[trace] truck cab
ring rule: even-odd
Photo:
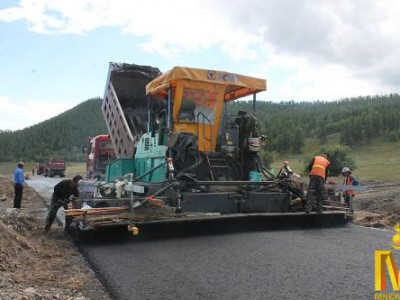
[[[107,135],[98,135],[98,136],[91,138],[88,145],[86,153],[86,176],[88,180],[95,179],[100,179],[104,178],[105,169],[107,165],[115,159],[115,152],[109,136]]]

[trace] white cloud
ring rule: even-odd
[[[101,27],[118,26],[123,32],[144,38],[146,41],[140,45],[142,50],[171,59],[192,51],[201,51],[215,45],[232,60],[244,62],[259,61],[261,70],[265,72],[276,69],[284,69],[288,71],[283,83],[270,89],[277,98],[308,99],[334,99],[347,96],[396,92],[400,87],[400,55],[397,50],[400,46],[400,37],[397,33],[400,23],[400,3],[396,0],[379,1],[373,0],[300,1],[284,0],[221,0],[217,1],[205,0],[136,1],[122,0],[22,0],[19,6],[0,10],[0,20],[8,22],[20,20],[28,21],[31,31],[48,34],[67,33],[84,34]]]
[[[141,45],[143,49],[169,57],[173,57],[184,51],[190,51],[208,47],[212,45],[220,45],[224,51],[240,58],[245,57],[246,53],[253,53],[249,46],[256,42],[256,37],[242,29],[237,27],[227,18],[222,15],[220,11],[213,9],[213,2],[173,0],[167,1],[157,0],[141,2],[122,0],[72,0],[68,1],[56,0],[22,0],[19,6],[0,10],[0,20],[9,22],[19,20],[25,20],[29,22],[31,31],[39,33],[68,33],[83,34],[100,27],[115,26],[122,27],[123,32],[145,37],[149,40]]]
[[[52,102],[47,102],[29,99],[30,100],[17,101],[0,95],[0,129],[5,130],[17,130],[22,129],[33,124],[36,124],[62,113],[74,106],[75,105],[69,102],[63,102],[57,101],[56,103]]]

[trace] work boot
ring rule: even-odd
[[[45,234],[47,234],[49,232],[50,228],[50,226],[46,225],[45,228]]]

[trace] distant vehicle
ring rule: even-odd
[[[43,175],[46,177],[53,177],[57,175],[60,177],[65,177],[66,165],[66,161],[63,159],[56,158],[52,158],[50,159],[37,164],[37,174],[39,175]]]
[[[108,164],[115,159],[115,152],[109,136],[107,135],[99,135],[90,139],[89,146],[86,151],[86,168],[87,176],[86,176],[88,180],[96,178],[100,179],[104,178],[105,169]]]

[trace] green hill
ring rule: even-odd
[[[305,160],[308,159],[322,147],[328,145],[345,145],[350,147],[350,155],[356,163],[356,173],[364,180],[400,180],[400,172],[396,167],[399,161],[398,154],[400,143],[400,97],[397,93],[391,95],[362,97],[330,102],[288,102],[274,103],[260,100],[257,105],[258,124],[261,133],[268,137],[263,143],[263,157],[272,156],[274,162],[272,166],[278,171],[283,160],[290,160],[295,171],[301,174],[304,169]],[[14,162],[18,160],[31,161],[39,161],[54,156],[65,158],[69,161],[83,161],[81,148],[88,141],[88,137],[107,132],[101,111],[101,98],[87,100],[87,101],[51,119],[25,129],[16,131],[0,131],[0,162]],[[252,101],[237,101],[230,104],[228,108],[230,114],[236,114],[240,109],[252,113]]]
[[[84,158],[82,154],[82,145],[86,144],[90,136],[107,133],[107,129],[101,111],[101,98],[97,98],[88,100],[65,112],[57,116],[33,126],[17,131],[0,131],[0,161],[15,161],[19,160],[30,161],[40,161],[52,157],[66,158],[69,161],[82,161]]]
[[[397,93],[384,96],[361,97],[329,102],[318,101],[314,102],[296,102],[292,101],[276,103],[261,101],[257,103],[257,113],[260,129],[268,138],[265,150],[283,153],[300,153],[307,138],[317,137],[320,144],[325,144],[328,135],[339,133],[339,143],[349,146],[368,144],[379,136],[384,137],[394,142],[400,139],[400,97]],[[237,101],[231,105],[231,111],[241,110],[252,111],[252,102]]]

